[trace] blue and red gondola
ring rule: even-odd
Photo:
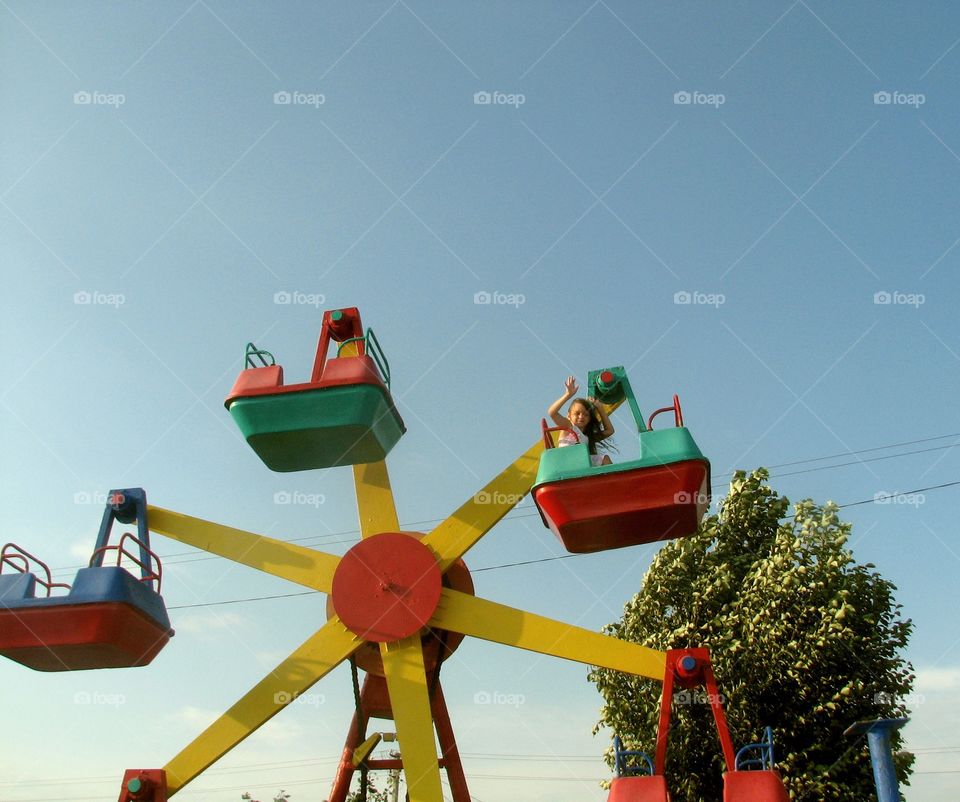
[[[271,354],[248,343],[245,366],[225,401],[225,405],[249,444],[265,464],[273,471],[286,472],[368,463],[382,460],[405,432],[405,426],[393,403],[389,390],[390,376],[389,366],[371,328],[364,333],[358,310],[352,307],[324,312],[313,371],[309,382],[283,386],[283,367],[276,364]],[[327,355],[331,342],[339,343],[335,357],[328,359]]]
[[[555,447],[550,432],[557,430],[542,423],[545,446],[532,495],[544,523],[571,553],[587,553],[687,536],[695,532],[710,503],[710,466],[683,422],[679,399],[675,395],[673,405],[655,411],[645,423],[624,370],[620,366],[598,371],[591,371],[588,378],[588,393],[607,405],[628,400],[639,431],[640,454],[639,459],[592,467],[587,444]],[[671,410],[674,414],[675,427],[653,431],[653,418]]]
[[[145,494],[141,488],[111,491],[89,566],[78,571],[72,586],[52,581],[49,568],[43,562],[14,544],[7,544],[0,552],[0,654],[38,671],[55,671],[142,666],[151,662],[174,634],[160,591],[162,569],[158,557],[150,550]],[[137,523],[138,535],[124,534],[115,546],[108,543],[114,521]],[[139,568],[138,578],[119,564],[125,557]],[[105,558],[116,555],[117,565],[104,565]],[[50,595],[57,588],[69,591],[64,595]],[[37,595],[41,587],[45,595]]]

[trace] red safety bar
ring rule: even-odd
[[[678,395],[674,394],[673,399],[673,405],[659,409],[652,413],[648,419],[647,428],[653,430],[652,422],[656,416],[664,412],[673,411],[675,416],[675,427],[683,427],[683,417]]]
[[[327,358],[327,354],[331,340],[339,342],[349,339],[356,339],[358,343],[358,355],[365,355],[365,343],[363,339],[363,329],[358,310],[355,306],[334,311],[339,315],[335,320],[331,311],[325,311],[322,318],[321,331],[311,378],[311,383],[318,383],[323,373]]]
[[[549,427],[545,419],[541,419],[541,427],[544,444],[546,449],[554,448],[555,446],[549,433],[555,431],[562,432],[569,431],[569,427],[559,426]]]
[[[109,545],[96,550],[91,557],[89,565],[93,567],[98,556],[109,551],[117,550],[117,558],[116,565],[120,567],[123,556],[127,557],[141,569],[140,581],[147,582],[156,581],[156,593],[160,592],[162,577],[162,567],[159,556],[145,545],[142,541],[131,533],[125,533],[117,545]],[[151,560],[157,566],[155,571],[152,564],[146,565],[135,555],[123,548],[124,542],[129,539],[135,543],[150,556]]]
[[[69,591],[70,585],[66,583],[53,582],[49,567],[40,559],[13,543],[6,543],[0,551],[0,574],[4,565],[8,565],[15,570],[21,573],[31,573],[29,569],[31,562],[37,565],[43,572],[46,578],[45,580],[35,575],[36,582],[43,586],[46,590],[46,596],[50,597],[52,588],[62,588]],[[8,553],[8,550],[14,550],[14,553]],[[23,561],[21,565],[16,561]]]

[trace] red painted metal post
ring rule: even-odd
[[[470,796],[452,726],[441,687],[437,682],[431,705],[443,761],[454,802],[470,802]]]
[[[352,719],[328,802],[345,802],[355,770],[353,763],[353,754],[355,749],[362,742],[369,716],[363,709],[363,696],[361,692],[361,714],[355,713]]]
[[[675,650],[670,650],[667,654],[661,701],[661,707],[658,728],[654,770],[654,775],[664,775],[667,749],[674,679]]]
[[[736,767],[735,754],[725,717],[722,703],[711,664],[708,657],[708,661],[703,667],[703,672],[709,699],[716,725],[728,772],[734,771]]]

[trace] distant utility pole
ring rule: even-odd
[[[400,773],[399,769],[390,769],[390,782],[392,802],[398,802],[399,787]],[[392,751],[389,753],[391,758],[400,759],[401,755],[398,751]]]

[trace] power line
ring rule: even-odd
[[[316,594],[320,591],[304,591],[266,596],[261,596],[212,602],[170,606],[169,610],[207,607],[266,600],[289,598]],[[884,499],[895,498],[901,495],[913,495],[928,491],[952,487],[960,485],[960,480],[937,485],[924,487],[896,494],[887,494],[869,499],[837,505],[838,508],[844,508],[882,501]],[[579,557],[589,556],[584,554],[566,554],[471,569],[471,573],[477,573],[511,567],[517,567]],[[538,516],[539,512],[531,515],[517,516],[517,518]]]
[[[890,444],[821,457],[810,458],[772,465],[770,469],[810,463],[846,456],[861,454],[950,438],[960,438],[960,432]],[[817,467],[780,474],[772,475],[772,479],[897,458],[934,451],[956,448],[960,443],[911,451]],[[305,544],[309,541],[313,541],[312,545],[327,546],[355,542],[360,533],[360,529],[350,529],[321,535],[313,535],[290,539],[284,542]],[[195,562],[219,559],[218,555],[195,555],[195,549],[161,556],[162,561],[168,565],[177,565]],[[565,558],[572,555],[561,556],[475,569],[474,573]],[[517,510],[529,509],[531,505],[516,506],[502,520],[507,521],[538,517],[540,512],[513,514]],[[423,525],[441,523],[446,518],[435,518],[402,523],[403,529],[414,529]],[[960,482],[951,482],[910,491],[908,493],[917,493],[954,486]],[[169,609],[181,609],[189,607],[217,606],[234,601],[175,606]],[[871,503],[882,499],[875,498],[838,505],[842,508]],[[285,598],[297,595],[308,595],[302,594],[286,594],[270,597],[255,597],[236,601],[250,601],[273,598]],[[54,574],[73,571],[83,566],[69,566],[51,569]],[[710,488],[715,490],[724,488],[724,483],[713,483]],[[191,557],[178,561],[177,557]],[[720,476],[731,476],[735,474],[731,473]],[[334,539],[346,535],[351,536]]]
[[[876,503],[902,496],[915,495],[927,491],[960,485],[960,481],[953,481],[947,483],[915,489],[913,490],[890,494],[882,494],[869,499],[838,505],[838,508],[842,508],[860,505],[870,503]]]
[[[959,444],[952,444],[945,446],[939,446],[926,449],[921,449],[895,454],[881,456],[830,465],[823,466],[785,473],[775,474],[771,478],[779,478],[803,474],[836,468],[857,465],[898,458],[912,455],[956,448]]]
[[[810,458],[767,466],[771,469],[786,467],[814,462],[851,456],[883,450],[951,438],[960,438],[960,433],[955,433],[907,441],[852,451],[843,452],[827,456]],[[726,474],[720,476],[732,476],[733,472]],[[906,453],[922,453],[920,451]],[[948,447],[953,447],[959,443]]]

